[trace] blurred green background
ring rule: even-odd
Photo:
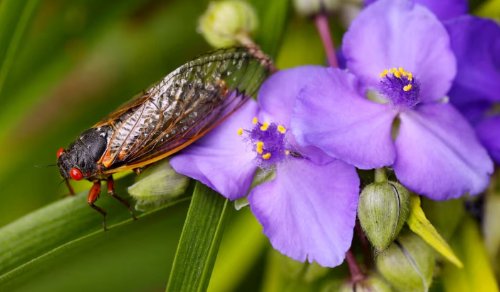
[[[28,0],[24,1],[0,1],[0,88],[0,227],[5,225],[49,203],[63,199],[68,193],[55,166],[57,148],[68,145],[83,131],[139,92],[187,61],[211,49],[196,29],[198,18],[208,6],[209,1],[180,1],[126,0],[110,2],[91,0],[52,0],[44,1]],[[157,291],[164,290],[189,202],[185,201],[173,207],[163,209],[145,218],[94,236],[58,250],[47,259],[41,260],[34,268],[9,277],[8,284],[0,289],[27,291],[98,291]],[[232,240],[227,238],[223,243],[224,251],[245,246],[246,252],[233,264],[241,267],[219,266],[210,287],[216,292],[243,285],[248,291],[258,289],[263,271],[255,266],[264,257],[263,248],[267,244],[258,225],[247,210],[233,217],[225,237],[231,238],[231,230],[236,230]],[[313,24],[304,19],[292,20],[288,31],[294,31],[284,40],[292,47],[282,64],[323,63],[321,42],[315,37]],[[113,223],[128,218],[127,212],[106,196],[97,203],[109,210],[109,222]],[[89,221],[84,230],[100,232],[100,217],[89,208],[87,214]],[[252,1],[260,16],[266,13],[266,0]],[[118,182],[120,193],[125,196],[125,187],[132,183],[133,175],[125,180]],[[87,182],[72,183],[77,192],[86,190],[91,185]],[[301,49],[313,49],[314,54],[292,55]],[[238,224],[244,224],[246,241],[239,242],[243,228],[237,228]],[[5,247],[0,244],[0,253],[8,253]],[[225,273],[232,273],[232,280],[225,279]],[[79,198],[83,207],[88,208],[84,200]],[[74,239],[83,231],[75,230]],[[27,240],[36,234],[25,234]]]
[[[112,1],[85,0],[7,1],[0,1],[0,80],[0,227],[50,203],[62,199],[68,192],[55,165],[57,148],[66,146],[82,132],[117,107],[183,63],[211,49],[196,31],[197,20],[208,5],[208,1],[181,1],[130,0]],[[159,210],[135,222],[126,222],[107,232],[87,237],[69,246],[63,246],[37,263],[35,268],[14,276],[8,282],[8,290],[33,291],[163,291],[165,286],[189,202],[185,200],[175,206]],[[276,269],[276,261],[284,260],[270,250],[259,225],[247,210],[231,216],[210,286],[211,291],[253,291],[261,289],[272,291],[280,290],[289,285],[288,278],[278,277],[275,273],[288,274],[292,279],[300,267],[288,266]],[[285,14],[289,15],[285,30],[276,39],[276,48],[280,48],[275,59],[279,69],[302,64],[322,64],[324,59],[323,49],[311,21],[295,16],[291,8],[285,5]],[[128,218],[128,212],[105,196],[97,203],[110,209],[110,223]],[[100,217],[81,200],[82,207],[88,209],[90,231],[100,231]],[[252,0],[260,17],[267,14],[267,0]],[[339,45],[343,28],[339,21],[333,20],[334,40]],[[130,177],[118,182],[122,195],[134,177]],[[77,192],[89,188],[88,182],[74,184]],[[267,27],[259,27],[258,36],[273,24],[268,14]],[[0,244],[0,253],[8,253]],[[473,6],[481,5],[480,1],[474,1]],[[26,234],[27,241],[31,234]]]

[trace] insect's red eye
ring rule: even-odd
[[[64,147],[63,149],[62,147],[58,149],[56,155],[57,155],[57,159],[59,159],[59,157],[63,154],[64,150]]]
[[[83,177],[83,175],[81,171],[77,168],[71,168],[69,173],[71,178],[72,178],[72,179],[77,181],[82,179]]]

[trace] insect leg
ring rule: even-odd
[[[106,214],[107,214],[103,209],[99,207],[94,204],[95,202],[99,197],[101,189],[101,186],[100,181],[94,181],[88,195],[87,201],[90,207],[91,207],[98,212],[103,216],[103,220],[102,222],[103,228],[105,231],[107,230],[106,225]]]
[[[75,194],[74,190],[71,185],[69,181],[69,179],[65,179],[65,182],[67,186],[71,196],[74,196]]]
[[[114,181],[112,176],[109,176],[107,179],[107,193],[112,197],[119,201],[122,204],[127,207],[131,215],[134,220],[137,220],[137,218],[134,213],[131,206],[130,205],[125,199],[119,196],[115,193],[114,186]]]

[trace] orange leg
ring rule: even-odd
[[[114,181],[111,175],[107,179],[107,193],[112,197],[119,201],[122,204],[127,207],[131,215],[134,220],[137,220],[137,218],[133,212],[133,210],[129,203],[124,199],[116,194],[114,188]]]
[[[100,181],[94,181],[92,186],[88,194],[88,196],[87,201],[90,207],[91,207],[98,212],[103,216],[103,220],[102,224],[104,230],[107,230],[106,225],[106,214],[107,214],[103,209],[99,207],[94,204],[95,202],[99,197],[101,189],[101,186]]]

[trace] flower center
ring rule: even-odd
[[[252,121],[254,127],[250,130],[243,130],[241,127],[238,131],[238,135],[242,136],[245,133],[253,148],[253,150],[256,154],[256,158],[260,167],[264,168],[268,168],[285,159],[286,156],[290,154],[290,152],[286,147],[286,143],[285,134],[287,130],[284,126],[273,123],[263,122],[261,124],[255,116]]]
[[[419,84],[416,80],[411,72],[405,70],[401,67],[397,68],[385,69],[380,75],[380,91],[385,97],[391,101],[394,106],[401,107],[412,108],[420,102],[419,93]]]

